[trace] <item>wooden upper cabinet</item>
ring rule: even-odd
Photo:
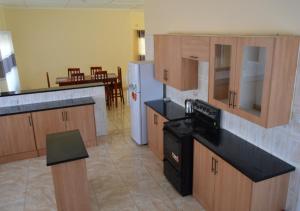
[[[210,47],[210,57],[209,80],[209,102],[215,106],[224,110],[230,111],[232,108],[232,90],[234,90],[235,82],[236,60],[236,53],[237,39],[229,37],[212,37]]]
[[[210,53],[209,95],[209,102],[216,107],[223,109],[238,115],[248,120],[267,128],[289,123],[293,91],[299,45],[298,38],[291,36],[279,36],[277,37],[217,37],[211,38]]]
[[[197,89],[198,85],[198,62],[192,59],[187,59],[182,57],[182,40],[181,36],[177,35],[154,35],[154,49],[155,71],[155,78],[163,83],[180,90],[186,90]]]
[[[31,152],[36,151],[34,135],[33,125],[30,112],[25,114],[12,115],[0,117],[1,138],[0,139],[0,156],[4,156],[16,154],[20,153]]]
[[[92,105],[85,105],[87,106],[72,107],[65,109],[66,113],[66,129],[69,130],[79,130],[81,134],[83,140],[86,146],[87,147],[96,145],[96,132],[94,114],[94,106]]]
[[[46,144],[46,138],[47,134],[62,132],[66,130],[66,126],[64,120],[64,110],[62,109],[54,109],[56,110],[41,111],[32,113],[33,125],[34,123],[35,129],[35,133],[37,149],[38,149],[40,154],[45,154]]]
[[[202,61],[208,61],[209,59],[209,41],[210,41],[209,37],[201,36],[182,36],[182,57],[184,58]]]

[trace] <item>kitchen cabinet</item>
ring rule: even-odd
[[[24,114],[20,114],[0,117],[1,138],[0,141],[0,163],[15,160],[28,158],[36,155],[36,150],[32,120],[30,112]]]
[[[36,112],[32,113],[33,123],[35,127],[36,141],[39,154],[45,154],[46,144],[46,138],[47,134],[55,133],[70,130],[74,130],[78,129],[80,132],[86,147],[96,145],[96,133],[94,117],[94,110],[93,105],[87,105],[83,106],[73,107],[59,109]]]
[[[190,58],[188,59],[182,57],[182,40],[181,36],[175,35],[154,35],[154,49],[155,71],[155,78],[163,83],[180,90],[188,90],[197,89],[198,85],[198,61]],[[188,53],[185,51],[187,55],[193,55]],[[197,56],[199,54],[194,54]]]
[[[184,58],[191,59],[199,61],[208,61],[209,59],[209,41],[210,41],[209,37],[203,36],[182,36],[182,57]]]
[[[289,123],[293,91],[293,87],[296,69],[299,45],[299,41],[296,37],[288,36],[276,36],[274,37],[212,37],[210,45],[210,62],[209,85],[209,103],[217,107],[238,115],[248,120],[267,128]]]
[[[284,210],[288,188],[289,174],[285,174],[255,183],[248,178],[206,147],[194,139],[194,151],[193,174],[193,195],[204,207],[208,211],[257,211],[270,210],[279,211]]]
[[[147,134],[148,144],[151,151],[161,160],[163,160],[164,156],[163,147],[163,130],[164,122],[168,121],[167,120],[152,109],[148,107],[147,108]]]
[[[46,150],[46,138],[47,134],[62,132],[66,130],[65,121],[64,122],[65,116],[65,114],[63,109],[54,109],[56,110],[51,110],[35,112],[32,113],[33,124],[35,125],[35,133],[36,143],[39,154],[44,154],[46,153],[45,148]]]

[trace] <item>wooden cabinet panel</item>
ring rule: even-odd
[[[164,134],[163,130],[164,124],[167,120],[164,117],[160,116],[158,118],[157,136],[158,153],[158,156],[160,160],[163,160],[164,158]]]
[[[207,149],[202,145],[196,141],[194,141],[194,150],[193,173],[193,196],[203,205],[205,209],[209,210],[213,210],[214,200],[214,188],[215,178],[214,173],[212,167],[213,163],[212,156],[213,154]]]
[[[185,58],[197,60],[202,61],[208,61],[209,59],[209,37],[199,36],[183,36],[182,39],[182,57]]]
[[[155,113],[151,108],[147,107],[147,131],[148,143],[150,150],[156,154],[158,148],[157,143],[157,130]]]
[[[4,156],[9,155],[20,153],[36,151],[33,127],[31,116],[28,112],[27,114],[22,114],[0,117],[1,138],[0,141],[0,156]]]
[[[47,134],[62,132],[66,130],[66,125],[64,121],[64,110],[62,109],[54,109],[56,110],[52,110],[37,112],[32,113],[33,125],[34,123],[35,130],[35,134],[37,149],[41,152],[39,153],[43,154],[45,153],[40,151],[46,149],[46,138]]]
[[[151,151],[161,160],[163,160],[164,156],[163,147],[163,139],[164,135],[163,134],[163,130],[164,122],[168,121],[167,120],[152,109],[148,107],[147,108],[147,130],[148,144]]]
[[[198,62],[191,59],[186,59],[182,58],[181,36],[175,35],[154,35],[154,49],[155,71],[155,78],[163,83],[178,89],[181,90],[187,90],[196,89],[198,86]]]
[[[80,132],[84,142],[88,148],[88,146],[95,146],[96,144],[96,132],[94,114],[94,106],[92,105],[86,105],[88,106],[73,107],[65,109],[66,113],[66,126],[67,130],[74,130],[78,129]]]
[[[250,211],[251,195],[252,181],[221,159],[215,155],[217,162],[217,174],[215,182],[214,197],[214,210],[217,211]]]

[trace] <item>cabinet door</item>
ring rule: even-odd
[[[167,120],[163,117],[159,115],[158,119],[157,134],[157,138],[158,152],[158,156],[160,160],[163,160],[164,158],[164,147],[163,149],[164,143],[164,134],[163,130],[164,124]]]
[[[79,130],[81,134],[83,140],[86,146],[95,146],[96,144],[96,130],[95,125],[94,110],[94,106],[92,105],[88,105],[86,106],[74,107],[66,109],[64,110],[67,112],[66,119],[67,130]]]
[[[202,144],[198,143],[195,139],[194,144],[194,150],[193,173],[193,196],[203,205],[206,210],[213,210],[214,200],[214,189],[215,177],[213,169],[213,154],[205,147]]]
[[[147,130],[148,144],[151,151],[156,154],[158,150],[157,139],[157,132],[158,117],[157,115],[151,108],[147,107]]]
[[[184,58],[202,61],[208,61],[209,59],[209,37],[195,36],[183,36],[182,39],[182,57]]]
[[[35,128],[35,133],[37,148],[38,150],[42,150],[46,149],[46,138],[47,134],[62,132],[66,130],[66,125],[64,121],[64,114],[62,109],[54,109],[56,110],[52,110],[37,112],[32,113],[32,117],[34,126]]]
[[[1,138],[0,139],[0,156],[10,155],[25,152],[30,152],[36,150],[35,143],[33,127],[31,116],[31,113],[22,114],[0,117]]]
[[[226,110],[232,110],[232,101],[235,82],[236,60],[236,54],[237,38],[231,37],[212,37],[210,44],[210,60],[209,83],[209,102],[213,105],[219,108]]]
[[[173,35],[155,35],[154,45],[155,49],[154,48],[155,68],[155,78],[160,81],[173,87],[180,89],[182,89],[181,66],[181,37]]]
[[[235,112],[242,117],[256,123],[261,124],[266,121],[270,92],[270,88],[272,61],[274,38],[258,37],[254,37],[252,38],[239,38],[238,43],[237,54],[236,89],[235,87],[236,92],[234,96],[234,102]]]
[[[216,166],[216,170],[217,170],[215,183],[214,202],[214,210],[217,211],[250,211],[251,197],[252,182],[245,176],[226,162],[217,156],[215,155],[217,161]]]

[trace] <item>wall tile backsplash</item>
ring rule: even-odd
[[[272,154],[282,159],[296,167],[296,171],[291,174],[288,197],[287,202],[286,209],[290,211],[300,211],[300,71],[298,67],[295,87],[295,91],[291,119],[288,125],[281,126],[269,129],[266,129],[230,113],[222,111],[222,118],[221,127],[233,133]],[[168,86],[167,89],[167,96],[177,103],[183,105],[186,98],[199,99],[206,101],[208,101],[208,62],[199,63],[198,80],[199,85],[197,90],[185,91],[180,91]]]

